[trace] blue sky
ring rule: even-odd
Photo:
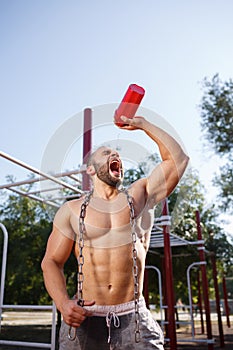
[[[178,1],[154,0],[94,1],[62,0],[0,0],[0,68],[1,72],[0,87],[1,102],[0,106],[1,128],[0,146],[1,150],[39,169],[45,148],[53,134],[66,119],[86,108],[120,101],[129,83],[137,83],[146,89],[143,106],[158,113],[168,121],[180,136],[191,158],[191,165],[199,170],[201,179],[211,193],[214,193],[210,182],[213,171],[217,171],[216,158],[204,153],[198,106],[202,95],[201,82],[205,76],[210,78],[218,72],[224,81],[233,76],[233,26],[232,22],[233,4],[231,0],[183,0]],[[19,179],[26,177],[17,168],[0,158],[0,178],[3,183],[6,175],[12,173]],[[78,162],[81,152],[74,161],[74,166]],[[209,200],[213,200],[210,193]]]

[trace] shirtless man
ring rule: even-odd
[[[123,178],[122,162],[119,155],[116,151],[106,147],[101,147],[92,154],[87,165],[87,172],[92,179],[93,191],[87,199],[83,197],[67,202],[60,208],[55,216],[53,230],[49,238],[42,266],[46,288],[63,316],[63,322],[60,332],[60,350],[104,350],[115,349],[119,350],[134,349],[163,349],[163,335],[159,326],[146,308],[142,294],[143,284],[143,276],[146,254],[149,246],[150,234],[154,219],[154,206],[171,193],[179,181],[184,172],[188,162],[188,158],[176,140],[164,131],[142,117],[135,117],[131,119],[121,117],[126,124],[123,128],[127,130],[142,130],[158,145],[162,160],[160,164],[156,166],[148,178],[142,178],[132,184],[127,191],[120,191],[119,186]],[[79,262],[78,287],[78,296],[71,299],[67,292],[63,268],[73,249]],[[85,200],[86,205],[80,209]],[[80,220],[80,210],[83,214]]]

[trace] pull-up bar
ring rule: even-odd
[[[47,179],[59,184],[64,187],[73,190],[74,192],[81,193],[83,192],[79,189],[73,186],[68,184],[65,182],[61,180],[60,180],[54,176],[47,174],[42,171],[23,162],[11,156],[4,152],[0,151],[0,156],[16,164],[33,172],[34,173],[39,175]]]

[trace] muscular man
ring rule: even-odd
[[[93,185],[93,192],[87,196],[67,202],[60,208],[55,216],[53,230],[49,238],[45,255],[42,264],[45,284],[49,294],[55,302],[63,317],[63,322],[60,332],[60,350],[147,349],[163,349],[163,334],[157,322],[152,319],[150,311],[146,309],[142,294],[145,259],[149,245],[150,233],[153,223],[155,205],[169,195],[175,187],[183,174],[188,162],[188,158],[176,140],[167,133],[142,117],[135,117],[131,119],[121,117],[127,125],[122,128],[129,130],[142,130],[158,145],[162,160],[147,178],[140,179],[132,184],[127,191],[120,190],[119,186],[123,178],[123,171],[120,156],[116,151],[106,147],[100,147],[91,155],[87,167],[87,172],[91,177]],[[65,278],[63,272],[64,265],[72,251],[73,247],[79,263],[79,298],[81,293],[83,300],[77,302],[77,297],[72,298],[67,294]]]

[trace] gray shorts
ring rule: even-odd
[[[76,336],[74,340],[69,340],[68,335],[70,327],[63,322],[60,330],[59,345],[59,350],[133,350],[156,349],[163,350],[164,338],[163,333],[159,325],[153,318],[150,311],[146,307],[144,299],[140,299],[139,307],[140,323],[140,340],[137,344],[135,341],[135,325],[134,302],[127,303],[113,306],[93,306],[94,316],[86,318],[86,319],[76,331]],[[71,335],[75,335],[75,330],[73,327]]]

